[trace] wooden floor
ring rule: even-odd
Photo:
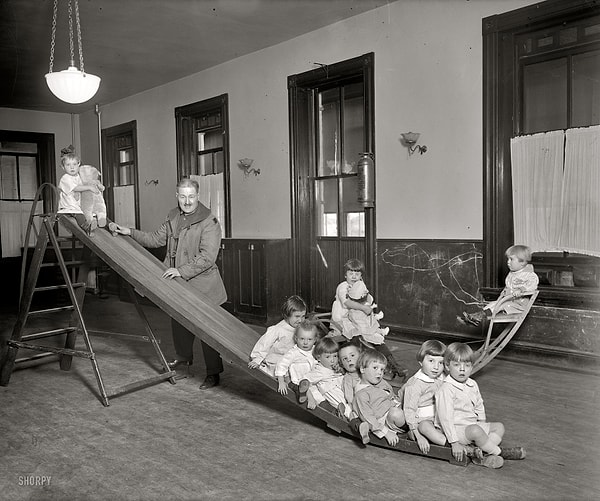
[[[9,386],[0,388],[0,499],[84,500],[88,499],[293,500],[299,499],[332,500],[376,499],[438,500],[588,500],[600,498],[599,377],[496,359],[477,375],[490,420],[502,421],[506,427],[505,445],[524,445],[529,453],[526,460],[506,462],[500,471],[469,465],[466,469],[441,461],[368,446],[330,431],[319,420],[299,410],[234,367],[226,367],[221,386],[204,392],[197,389],[204,375],[198,343],[195,363],[187,377],[172,385],[164,383],[113,399],[107,409],[100,404],[90,362],[76,359],[70,372],[59,371],[57,362],[13,372]],[[100,368],[109,388],[154,372],[158,367],[149,344],[105,335],[93,335]],[[132,306],[112,298],[101,300],[94,296],[86,298],[85,316],[89,329],[144,334]],[[144,307],[167,355],[172,355],[169,319],[157,308]],[[393,342],[392,351],[414,371],[416,346]],[[0,321],[0,338],[9,336],[13,318],[5,314]]]

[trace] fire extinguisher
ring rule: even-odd
[[[357,163],[358,181],[358,202],[364,207],[374,207],[375,197],[374,183],[375,178],[373,154],[369,152],[359,153],[359,159]]]

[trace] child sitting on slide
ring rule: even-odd
[[[297,385],[297,397],[299,403],[305,403],[307,399],[306,392],[309,386],[305,378],[306,374],[314,368],[316,361],[313,355],[313,349],[318,337],[317,327],[313,324],[306,320],[302,320],[296,328],[294,334],[294,346],[284,354],[276,364],[275,375],[278,381],[278,392],[287,396],[288,388],[286,377],[292,384]],[[303,381],[302,385],[298,384]]]
[[[444,356],[444,365],[447,375],[435,396],[436,408],[436,418],[452,448],[452,454],[459,462],[467,454],[469,445],[476,445],[475,452],[472,458],[473,463],[479,465],[491,468],[502,468],[505,459],[524,459],[526,454],[524,447],[503,448],[499,447],[505,431],[504,425],[499,422],[487,422],[483,400],[477,383],[469,377],[473,368],[474,351],[467,344],[454,342],[447,347]]]
[[[275,376],[275,369],[277,364],[286,352],[294,347],[294,336],[295,330],[304,319],[306,314],[307,307],[303,299],[296,295],[286,299],[281,308],[283,319],[275,325],[269,327],[256,343],[250,355],[250,360],[247,367],[254,369],[259,369],[273,377]]]
[[[409,438],[414,439],[423,453],[427,454],[430,449],[430,442],[439,445],[445,445],[446,437],[439,427],[435,427],[435,395],[444,380],[444,354],[446,346],[438,340],[428,340],[423,343],[417,353],[417,359],[421,367],[407,382],[398,393],[403,403],[403,409],[409,432]]]
[[[316,342],[313,352],[313,354],[317,362],[312,370],[305,375],[305,379],[310,385],[307,396],[308,398],[308,409],[314,409],[324,399],[345,418],[350,419],[351,415],[351,410],[344,397],[344,393],[342,387],[343,374],[339,371],[338,358],[338,345],[336,341],[329,337],[325,337]],[[310,392],[314,388],[318,389],[318,393]]]
[[[404,432],[405,420],[400,401],[396,397],[391,386],[383,377],[387,362],[386,356],[373,349],[365,348],[358,360],[358,367],[361,381],[356,385],[354,399],[352,403],[353,409],[362,421],[359,430],[363,443],[367,444],[370,440],[369,431],[379,438],[385,438],[388,443],[393,446],[397,444],[399,440],[397,432]]]

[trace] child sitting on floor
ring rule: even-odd
[[[316,361],[313,355],[313,348],[317,339],[317,327],[313,324],[306,320],[302,320],[299,324],[294,333],[294,339],[295,345],[282,356],[276,365],[275,372],[275,376],[278,381],[278,392],[283,395],[287,395],[287,387],[286,376],[294,385],[298,385],[297,391],[298,402],[303,403],[307,401],[306,392],[309,386],[304,379],[307,373],[314,368]],[[298,384],[303,381],[302,385]]]
[[[336,341],[329,337],[325,337],[316,342],[313,352],[314,357],[317,361],[313,369],[305,375],[305,379],[311,385],[307,396],[308,400],[307,408],[314,409],[318,404],[321,396],[347,419],[351,418],[351,410],[344,397],[342,386],[343,374],[337,370],[338,366],[338,345]],[[314,393],[310,391],[314,386],[318,391],[318,395],[315,400]]]
[[[58,214],[65,214],[73,217],[81,228],[91,234],[97,226],[97,221],[93,218],[91,222],[87,221],[85,216],[81,207],[81,192],[88,191],[95,193],[99,193],[104,190],[104,186],[98,181],[93,184],[84,184],[79,174],[81,161],[79,157],[75,154],[73,146],[61,149],[61,166],[65,172],[58,183],[59,195]]]
[[[479,465],[491,468],[501,468],[505,459],[525,459],[525,451],[523,447],[505,448],[499,447],[505,431],[503,424],[498,422],[487,422],[482,398],[477,383],[469,377],[472,371],[474,352],[466,343],[452,343],[447,348],[444,355],[444,365],[447,375],[435,396],[436,406],[436,417],[446,437],[452,448],[452,454],[457,460],[461,461],[467,452],[466,445],[475,444],[476,452],[472,459],[473,463]]]
[[[539,278],[534,271],[533,265],[528,264],[531,260],[531,252],[530,248],[524,245],[513,245],[504,252],[507,258],[507,264],[510,271],[505,280],[505,287],[502,291],[497,301],[490,302],[481,311],[471,314],[463,311],[463,317],[465,321],[474,325],[478,326],[485,322],[487,318],[486,311],[492,312],[498,302],[508,296],[513,298],[501,304],[498,311],[510,314],[521,313],[525,309],[528,299],[522,296],[524,293],[533,292],[537,289],[539,282]]]
[[[359,431],[364,444],[369,443],[369,429],[379,438],[385,438],[388,443],[393,446],[397,444],[399,440],[397,432],[403,432],[403,427],[405,423],[404,414],[401,408],[401,404],[395,397],[392,387],[383,377],[387,362],[386,356],[373,349],[365,348],[358,360],[358,368],[361,381],[356,385],[354,399],[352,403],[353,408],[363,422],[360,425]]]
[[[307,308],[303,299],[296,295],[288,297],[281,308],[283,319],[275,325],[269,327],[256,343],[250,355],[249,368],[257,368],[274,377],[276,365],[284,354],[294,347],[294,333],[299,324],[304,320]]]
[[[434,425],[435,407],[435,394],[440,387],[444,379],[444,354],[446,346],[438,340],[428,340],[423,343],[417,354],[417,359],[421,367],[407,382],[399,392],[403,405],[404,414],[409,431],[409,437],[415,440],[423,453],[427,454],[430,449],[430,442],[440,445],[446,444],[446,438],[443,432]]]

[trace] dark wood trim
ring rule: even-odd
[[[519,129],[516,125],[517,93],[517,69],[514,39],[516,34],[595,15],[600,14],[600,0],[548,0],[543,2],[506,13],[484,18],[482,22],[483,45],[483,162],[484,218],[483,222],[484,236],[484,286],[492,289],[502,287],[506,269],[504,261],[504,250],[514,243],[512,207],[512,186],[510,162],[510,137]],[[563,306],[570,302],[565,295]],[[561,291],[557,290],[555,295],[560,296]]]
[[[113,137],[131,133],[132,139],[132,146],[134,158],[135,172],[135,177],[134,190],[136,199],[135,202],[135,218],[136,226],[138,226],[140,221],[140,213],[139,202],[140,198],[139,189],[140,180],[138,159],[137,136],[137,120],[128,122],[104,129],[101,132],[103,163],[104,166],[111,165],[111,161],[108,157],[109,153],[113,149],[108,147],[108,143]],[[114,187],[114,181],[112,168],[106,177],[109,186]],[[110,211],[114,212],[114,197],[112,191],[110,191],[109,198],[109,203]]]
[[[56,164],[55,135],[51,133],[42,133],[23,131],[0,130],[0,141],[36,143],[38,152],[37,156],[40,179],[38,180],[39,185],[48,182],[56,185]],[[48,211],[52,211],[56,209],[53,205],[55,200],[44,199],[44,210]]]
[[[335,85],[361,75],[364,83],[366,148],[375,156],[374,103],[374,53],[369,53],[330,65],[323,65],[318,68],[299,74],[288,76],[288,99],[291,191],[292,196],[291,221],[293,275],[296,292],[308,298],[311,287],[311,276],[300,271],[310,269],[310,247],[302,244],[302,235],[312,234],[313,219],[305,216],[311,213],[313,202],[306,194],[310,192],[310,179],[308,169],[310,162],[310,154],[314,145],[310,143],[308,126],[309,118],[308,104],[313,90],[330,84]],[[365,209],[365,222],[368,229],[366,236],[366,272],[369,277],[376,277],[376,247],[375,208]],[[374,283],[370,286],[376,291],[378,285]],[[297,141],[304,141],[301,145]]]

